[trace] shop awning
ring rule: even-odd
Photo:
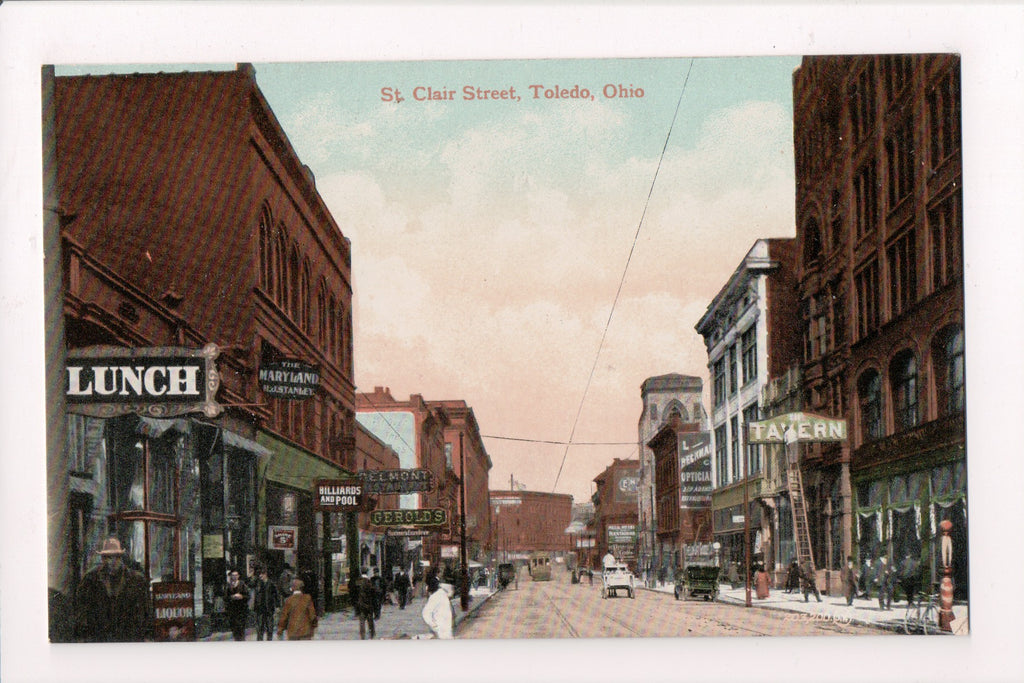
[[[318,457],[275,438],[261,431],[257,436],[259,446],[268,452],[269,456],[265,462],[265,469],[261,474],[266,480],[305,490],[312,490],[315,480],[340,478],[348,474],[342,469]]]
[[[144,417],[140,417],[137,429],[139,433],[150,438],[158,438],[170,429],[174,429],[182,434],[187,434],[191,432],[189,420],[180,418],[167,419]]]
[[[222,430],[222,437],[224,445],[247,451],[265,457],[271,456],[272,452],[267,448],[252,440],[226,430]]]

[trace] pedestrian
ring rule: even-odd
[[[816,584],[816,573],[811,562],[807,561],[801,571],[801,577],[802,589],[805,602],[809,602],[809,596],[812,592],[820,604],[822,600]]]
[[[224,591],[225,597],[225,610],[234,641],[244,641],[249,609],[249,590],[241,580],[238,570],[232,570],[229,574],[228,581]]]
[[[274,618],[275,612],[281,603],[281,597],[277,585],[269,579],[267,568],[260,568],[254,594],[253,609],[256,618],[257,640],[262,641],[265,634],[267,640],[272,640],[274,631]]]
[[[360,639],[366,639],[366,633],[368,629],[370,639],[375,639],[375,623],[376,605],[373,587],[369,577],[364,574],[354,581],[350,590],[354,612],[359,622]]]
[[[404,571],[400,569],[395,579],[395,585],[400,609],[404,609],[408,598],[410,587],[410,581],[408,576]]]
[[[318,625],[317,613],[311,596],[304,592],[304,581],[297,578],[292,580],[291,589],[291,594],[284,602],[278,622],[278,633],[279,639],[287,630],[288,640],[311,640]]]
[[[104,540],[98,552],[101,564],[86,573],[79,584],[76,594],[74,627],[76,640],[82,642],[136,642],[152,640],[153,618],[149,597],[148,583],[142,573],[130,569],[125,563],[124,553],[118,538],[111,537]]]
[[[663,565],[658,572],[658,578],[657,578],[659,586],[664,586],[667,580],[667,568]]]
[[[590,586],[593,586],[593,574],[594,572],[592,568],[588,567],[587,571],[588,577],[588,581]]]
[[[378,570],[375,567],[370,578],[370,583],[372,587],[374,618],[380,620],[385,590],[383,582]]]
[[[785,592],[788,594],[795,593],[799,593],[800,589],[800,571],[798,563],[796,559],[793,559],[790,564],[788,569],[786,581]]]
[[[916,603],[916,597],[920,590],[920,584],[921,576],[919,560],[908,553],[904,559],[899,581],[900,587],[907,599],[909,605]]]
[[[891,610],[891,604],[893,596],[893,584],[894,578],[892,569],[889,565],[886,557],[884,555],[879,558],[873,582],[878,591],[878,602],[880,610]]]
[[[731,588],[735,589],[739,587],[740,583],[740,579],[736,563],[730,563],[730,564],[727,570],[727,579]]]
[[[424,621],[438,639],[453,639],[454,611],[451,602],[451,598],[454,593],[454,588],[449,584],[441,584],[435,575],[427,578],[427,589],[431,593],[421,614]]]
[[[758,564],[755,572],[754,579],[756,595],[757,599],[768,599],[770,592],[770,578],[763,564]]]
[[[868,556],[865,560],[861,571],[859,583],[860,589],[860,593],[859,597],[866,599],[870,599],[870,593],[872,586],[874,571],[871,560]]]
[[[285,563],[279,576],[277,583],[279,590],[279,594],[282,596],[287,596],[291,594],[291,590],[292,582],[296,575],[290,564]]]
[[[842,581],[844,588],[844,595],[847,601],[847,605],[851,606],[857,593],[858,585],[858,577],[856,567],[852,556],[847,556],[847,564],[843,571]]]

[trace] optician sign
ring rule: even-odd
[[[208,417],[214,417],[222,412],[222,407],[214,401],[221,379],[214,363],[220,351],[215,344],[207,344],[202,350],[174,347],[150,347],[128,348],[108,346],[97,346],[69,351],[65,365],[65,398],[69,411],[96,417],[110,417],[132,413],[153,417],[171,417],[201,411]]]
[[[845,420],[801,412],[793,412],[761,421],[748,423],[748,444],[763,444],[796,442],[832,442],[845,441],[847,437],[847,424]]]

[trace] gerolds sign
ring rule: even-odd
[[[295,399],[304,399],[314,396],[320,379],[319,368],[299,360],[289,359],[276,361],[263,361],[258,374],[261,389],[268,395],[276,398]]]
[[[65,378],[65,397],[69,411],[97,417],[110,417],[134,412],[148,417],[170,417],[200,411],[209,417],[217,416],[223,409],[214,400],[219,384],[219,375],[214,362],[220,351],[216,345],[208,344],[202,349],[168,347],[128,348],[99,346],[68,351]]]

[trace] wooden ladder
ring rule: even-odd
[[[796,546],[798,563],[803,571],[809,564],[813,571],[815,568],[802,485],[802,476],[798,459],[787,464],[787,479],[793,519],[794,537]]]

